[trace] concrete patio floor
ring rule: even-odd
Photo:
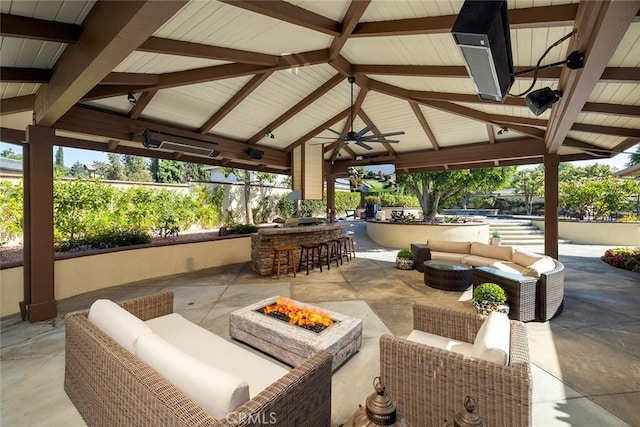
[[[281,277],[260,277],[253,273],[249,263],[133,283],[89,293],[59,301],[59,316],[51,321],[31,324],[14,317],[2,318],[0,372],[1,391],[0,426],[84,426],[83,420],[63,391],[64,361],[64,313],[88,307],[97,297],[119,300],[171,289],[175,295],[174,310],[185,317],[228,339],[228,315],[231,311],[272,295],[281,295],[364,319],[363,348],[332,375],[332,425],[338,425],[346,421],[372,390],[372,380],[378,373],[378,337],[386,333],[405,337],[412,328],[411,305],[415,302],[445,306],[472,312],[471,292],[447,292],[424,286],[421,273],[394,269],[395,250],[380,248],[367,238],[363,221],[342,222],[355,237],[357,258],[329,271]],[[606,246],[560,245],[560,260],[566,265],[564,313],[549,322],[527,324],[533,373],[533,425],[541,427],[556,426],[640,426],[640,275],[614,268],[598,260]],[[541,253],[541,247],[527,248]]]

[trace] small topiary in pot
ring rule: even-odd
[[[396,263],[396,268],[404,270],[412,270],[414,267],[414,259],[413,254],[410,250],[404,249],[397,252]]]
[[[498,285],[494,283],[482,283],[474,288],[473,295],[473,304],[479,314],[487,315],[492,311],[496,311],[508,314],[509,308],[507,304],[506,305],[507,296],[504,290]]]

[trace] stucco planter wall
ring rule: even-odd
[[[586,244],[630,246],[640,246],[640,223],[593,222],[577,221],[559,221],[559,225],[558,234],[560,238],[568,239],[577,244]],[[544,219],[532,220],[533,224],[544,231]]]
[[[247,236],[208,241],[157,246],[123,250],[60,260],[55,260],[55,296],[56,300],[108,287],[159,277],[190,272],[224,265],[248,262],[251,258],[251,238]],[[18,304],[23,298],[23,266],[0,270],[0,300],[0,316],[6,316],[20,312]]]
[[[371,221],[366,224],[367,235],[376,243],[381,246],[400,249],[410,247],[411,243],[425,243],[430,239],[437,240],[460,241],[476,241],[485,243],[489,243],[489,224],[485,222],[476,222],[453,224],[396,223],[390,222],[379,222]]]

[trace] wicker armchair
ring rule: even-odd
[[[531,425],[532,383],[526,330],[523,323],[511,320],[510,361],[508,367],[387,335],[380,337],[380,366],[382,380],[398,409],[415,426],[439,427],[451,420],[467,395],[474,397],[477,403],[478,412],[484,419],[487,427],[526,427]],[[483,317],[470,313],[458,312],[440,307],[415,305],[413,309],[415,329],[461,341],[472,343],[483,321]]]
[[[331,376],[332,356],[326,352],[318,352],[221,420],[212,417],[151,368],[92,324],[87,318],[88,310],[66,314],[65,319],[66,327],[65,350],[65,391],[88,426],[150,426],[237,426],[254,425],[257,420],[269,420],[275,417],[279,426],[296,426],[305,425],[321,427],[329,426],[331,410]],[[121,306],[143,320],[169,314],[173,311],[173,293],[165,292],[122,302]]]

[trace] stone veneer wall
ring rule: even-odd
[[[324,242],[329,240],[338,238],[342,236],[342,227],[337,225],[321,225],[317,226],[288,227],[277,229],[273,229],[261,230],[257,233],[251,234],[251,255],[253,270],[257,273],[263,276],[270,276],[274,273],[272,269],[273,265],[274,248],[280,246],[294,246],[298,248],[294,253],[294,262],[298,262],[300,254],[299,245],[309,243]]]

